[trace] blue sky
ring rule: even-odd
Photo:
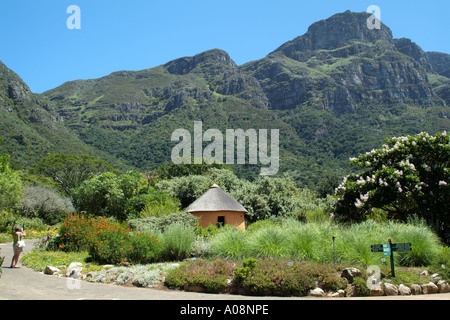
[[[381,8],[381,19],[392,31],[395,38],[407,37],[418,44],[426,51],[437,51],[450,53],[449,29],[450,0],[413,1],[397,0],[393,1],[375,0],[275,0],[126,0],[0,0],[0,60],[19,75],[30,87],[33,92],[40,93],[58,86],[69,80],[98,78],[120,70],[140,70],[154,67],[183,56],[191,56],[209,49],[217,48],[227,51],[238,65],[262,58],[285,42],[305,33],[309,25],[337,13],[347,11],[364,12],[370,4]],[[81,10],[81,30],[70,30],[65,23],[71,15],[66,12],[70,5],[77,5]]]

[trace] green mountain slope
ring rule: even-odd
[[[67,134],[74,133],[85,144],[122,163],[142,170],[151,169],[169,163],[172,149],[177,143],[170,140],[174,129],[183,128],[193,133],[193,121],[203,121],[203,130],[216,127],[225,135],[225,129],[280,129],[280,173],[288,171],[302,184],[320,188],[328,187],[349,173],[348,158],[381,146],[385,137],[417,133],[422,131],[435,132],[450,129],[450,80],[449,76],[450,60],[446,54],[425,52],[416,44],[407,39],[393,39],[391,30],[383,24],[380,29],[368,30],[366,23],[369,14],[346,11],[311,25],[307,33],[284,44],[264,58],[238,66],[225,51],[214,49],[189,57],[184,57],[150,69],[139,71],[120,71],[99,79],[71,81],[41,95],[33,95],[41,107],[46,103],[52,107],[50,114],[55,116],[52,126],[62,120],[61,126],[67,129]],[[259,165],[234,165],[233,169],[242,176],[256,176],[259,172]]]
[[[53,153],[82,154],[100,155],[118,166],[123,166],[107,154],[100,153],[94,148],[87,145],[65,126],[63,118],[57,113],[52,102],[43,95],[33,94],[20,77],[0,62],[0,136],[2,143],[0,147],[0,153],[10,153],[13,167],[18,168],[26,168],[31,166],[42,158]]]

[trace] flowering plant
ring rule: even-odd
[[[110,219],[103,217],[97,217],[89,218],[82,215],[77,215],[69,214],[66,218],[60,232],[61,236],[59,248],[66,251],[88,251],[91,257],[96,261],[116,264],[126,260],[145,263],[157,260],[159,249],[158,239],[151,235],[145,234],[131,235],[129,229]]]
[[[450,217],[447,212],[450,205],[450,142],[449,135],[445,131],[432,136],[424,132],[417,135],[391,138],[380,148],[350,159],[351,163],[363,169],[362,173],[354,173],[344,178],[343,182],[334,190],[337,197],[334,209],[336,216],[345,220],[356,221],[361,221],[376,208],[386,211],[390,218],[406,221],[408,217],[414,214],[425,219],[429,223],[435,225],[442,232],[450,227]]]

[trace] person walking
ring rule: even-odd
[[[14,254],[11,263],[11,268],[19,268],[19,266],[17,265],[19,261],[20,255],[23,251],[23,247],[21,243],[22,242],[22,238],[26,236],[26,234],[23,229],[23,228],[17,225],[14,228],[12,236],[13,236],[13,252]]]

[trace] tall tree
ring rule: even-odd
[[[30,171],[36,174],[41,174],[54,180],[66,194],[70,197],[72,196],[73,189],[81,185],[82,182],[93,177],[94,176],[107,171],[114,171],[114,168],[106,162],[98,158],[87,155],[75,156],[76,155],[55,154],[47,157],[38,162]]]
[[[408,217],[415,215],[424,219],[443,237],[447,237],[450,225],[450,143],[449,136],[446,131],[431,137],[427,132],[412,136],[388,138],[382,148],[365,153],[356,158],[350,159],[352,164],[363,168],[362,173],[348,175],[336,190],[337,200],[335,206],[335,212],[338,218],[349,221],[361,221],[376,208],[386,211],[389,218],[406,221]]]

